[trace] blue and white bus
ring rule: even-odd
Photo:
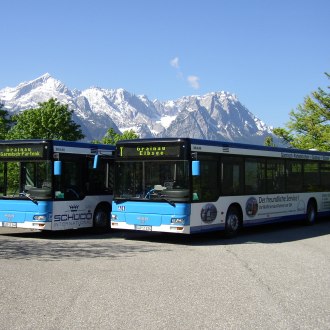
[[[189,234],[207,231],[224,230],[227,236],[234,236],[242,226],[296,219],[303,219],[307,223],[312,224],[318,215],[330,213],[330,153],[283,148],[268,147],[253,145],[182,138],[176,139],[153,139],[121,141],[116,145],[115,184],[111,224],[112,228]]]
[[[113,188],[114,146],[76,142],[45,140],[5,140],[0,142],[0,227],[23,228],[52,231],[92,227],[103,229],[110,228],[110,217]]]

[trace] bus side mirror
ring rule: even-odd
[[[99,157],[99,155],[96,155],[94,156],[93,169],[96,169],[98,165]]]
[[[54,161],[54,175],[59,175],[57,176],[61,175],[62,169],[62,162],[60,161]]]
[[[195,176],[200,176],[200,161],[192,161],[192,175]]]

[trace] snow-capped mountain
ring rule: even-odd
[[[215,140],[224,140],[259,144],[263,144],[265,137],[272,134],[269,128],[243,106],[235,95],[223,91],[210,93],[200,96],[188,96],[175,100],[162,102],[158,100],[150,101],[146,95],[135,95],[123,89],[106,89],[94,87],[81,91],[68,89],[63,83],[46,74],[34,80],[21,83],[16,87],[8,87],[0,90],[0,102],[4,104],[9,113],[13,113],[37,107],[39,102],[44,102],[54,97],[60,102],[69,105],[69,109],[74,110],[74,120],[80,125],[87,140],[100,139],[104,136],[107,130],[112,127],[117,132],[132,129],[142,137],[190,137]]]

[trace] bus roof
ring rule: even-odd
[[[103,149],[110,150],[115,150],[115,146],[106,144],[96,144],[87,142],[75,141],[56,140],[44,139],[21,139],[19,140],[0,140],[0,144],[5,144],[9,145],[16,144],[32,144],[47,143],[51,144],[55,146],[65,146],[70,147],[70,146],[74,147],[89,148]]]
[[[279,147],[274,147],[251,144],[240,143],[236,142],[221,141],[207,140],[191,138],[149,138],[146,139],[122,140],[117,142],[117,145],[124,144],[135,144],[162,143],[166,143],[181,142],[186,143],[190,145],[198,145],[203,146],[218,147],[240,149],[245,149],[262,151],[286,153],[299,154],[305,154],[325,156],[330,157],[330,152],[319,151],[315,150],[309,150],[293,148]]]

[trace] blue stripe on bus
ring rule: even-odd
[[[113,207],[112,214],[116,215],[117,217],[116,221],[124,221],[128,224],[135,225],[141,225],[139,224],[154,226],[159,226],[162,224],[167,225],[171,224],[171,219],[176,218],[185,218],[185,225],[189,225],[189,219],[191,211],[191,205],[183,203],[177,203],[173,206],[166,202],[142,202],[126,201],[128,202],[118,203],[114,202]]]
[[[11,222],[22,223],[26,221],[33,221],[33,215],[44,215],[48,214],[52,212],[52,202],[44,201],[38,201],[38,205],[34,204],[32,201],[28,200],[21,201],[16,199],[14,204],[12,200],[0,200],[0,222]],[[48,216],[47,220],[51,220]]]

